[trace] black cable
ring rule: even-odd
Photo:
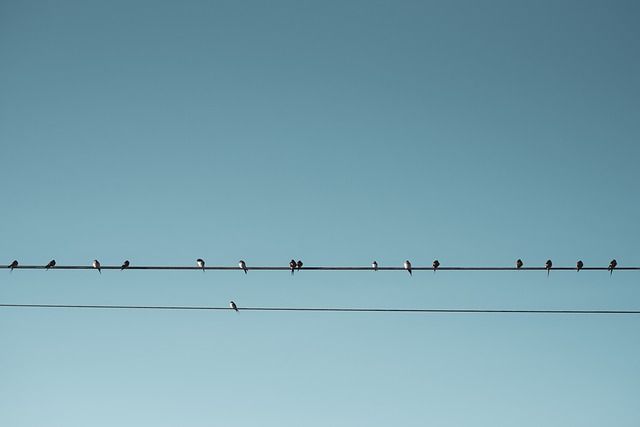
[[[124,269],[120,266],[100,266],[101,270],[194,270],[198,271],[205,270],[236,270],[243,271],[243,269],[237,266],[208,266],[203,268],[195,266],[134,266],[132,265]],[[515,267],[444,267],[440,266],[436,271],[515,271],[519,270],[538,271],[548,270],[544,266],[540,267],[523,267],[519,269]],[[339,267],[322,266],[312,267],[305,266],[295,270],[332,271],[375,271],[372,267],[345,266]],[[15,270],[26,269],[69,270],[93,270],[95,267],[88,265],[78,265],[58,266],[47,268],[41,265],[20,265],[14,268]],[[290,267],[274,266],[247,266],[248,271],[257,270],[290,271]],[[377,267],[377,271],[405,271],[404,267]],[[597,271],[595,270],[606,271],[610,269],[607,267],[584,267],[579,271]],[[576,267],[554,267],[549,270],[570,271],[576,271]],[[433,267],[412,267],[412,271],[434,271]],[[640,267],[616,267],[615,270],[640,270]],[[10,265],[0,265],[0,269],[9,269]]]
[[[385,312],[408,313],[474,313],[515,314],[632,314],[639,315],[640,311],[610,310],[547,310],[495,309],[404,309],[382,308],[296,308],[268,307],[238,307],[238,310],[245,311],[289,311],[312,312],[361,312],[372,313]],[[74,309],[124,309],[133,310],[137,309],[146,310],[232,310],[228,307],[186,306],[145,306],[133,305],[129,306],[121,305],[73,305],[51,304],[0,304],[0,307],[13,308],[51,308]]]

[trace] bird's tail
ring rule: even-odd
[[[296,270],[292,269],[291,270],[291,275],[294,275],[294,271]]]
[[[247,274],[247,269],[244,269],[245,274]]]
[[[550,269],[547,269],[547,275],[549,278]]]
[[[613,269],[610,269],[610,278],[612,275]]]
[[[412,272],[413,271],[409,270],[408,271],[410,275],[411,276],[412,276]]]

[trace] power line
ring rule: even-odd
[[[639,315],[640,311],[618,310],[558,310],[486,309],[408,309],[386,308],[311,308],[289,307],[236,307],[240,311],[319,312],[347,312],[370,313],[390,312],[397,313],[434,313],[471,314],[475,313],[482,314],[617,314],[615,315],[626,314]],[[66,309],[113,309],[136,310],[182,310],[201,311],[230,310],[230,307],[186,306],[151,306],[129,305],[74,305],[52,304],[0,304],[0,307],[11,308],[43,308]]]
[[[193,270],[197,271],[206,270],[236,270],[243,271],[243,269],[237,266],[209,266],[205,267],[189,266],[135,266],[131,265],[123,269],[121,266],[104,266],[100,265],[101,270]],[[547,270],[556,271],[576,271],[576,267],[555,267],[548,269],[544,266],[538,267],[458,267],[452,266],[450,267],[440,266],[437,271],[543,271]],[[366,267],[360,266],[306,266],[294,269],[296,272],[300,270],[321,271],[407,271],[402,267],[379,267],[375,270],[370,266]],[[24,269],[59,270],[94,270],[95,268],[90,265],[57,265],[54,267],[48,267],[40,265],[20,265],[12,268],[16,270]],[[276,266],[247,266],[246,270],[269,271],[291,271],[290,267]],[[582,267],[579,271],[606,271],[611,270],[607,267]],[[435,271],[433,267],[410,267],[414,271]],[[615,270],[640,270],[640,267],[615,267]],[[6,269],[12,267],[9,265],[0,265],[0,269]]]

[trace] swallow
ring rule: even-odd
[[[129,267],[130,263],[128,260],[125,260],[121,267],[121,271],[124,270],[124,269]]]
[[[198,258],[197,260],[197,264],[199,268],[202,268],[204,274],[205,270],[205,263],[203,259]]]
[[[297,270],[299,271],[300,269],[303,265],[302,261],[298,260],[297,265]]]
[[[56,261],[55,260],[51,260],[45,267],[47,271],[50,267],[51,268],[55,267],[56,263]]]
[[[523,265],[523,263],[521,259],[518,259],[516,262],[516,267],[517,269],[521,269]]]
[[[18,267],[18,262],[19,261],[15,260],[9,265],[10,271],[11,272],[12,272],[14,268]]]
[[[242,260],[239,261],[239,266],[245,273],[246,275],[248,270],[248,268],[247,270],[246,265],[244,261]]]
[[[93,268],[98,270],[101,275],[101,273],[100,262],[98,260],[94,259],[93,264]]]
[[[238,312],[238,309],[236,304],[232,301],[230,301],[230,305],[229,303],[231,309],[236,310],[234,311]]]
[[[580,261],[577,261],[576,266],[577,272],[578,272],[583,268],[584,264],[582,260],[578,260]]]
[[[297,265],[295,261],[295,260],[292,259],[289,264],[289,266],[291,270],[291,275],[293,275],[296,267]]]
[[[372,263],[372,267],[374,270],[375,271],[379,270],[378,269],[378,265],[376,261],[374,260]]]
[[[404,263],[404,267],[407,271],[408,269],[409,274],[412,276],[411,264],[409,260],[406,260]]]
[[[552,262],[551,260],[547,260],[545,266],[545,267],[547,270],[548,275],[549,277],[549,272],[552,266]]]
[[[434,260],[433,265],[432,263],[434,272],[435,275],[435,272],[438,268],[440,264],[438,260]]]
[[[611,276],[614,269],[617,265],[617,262],[614,258],[610,263],[608,269],[610,272],[610,276]]]

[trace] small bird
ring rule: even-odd
[[[376,271],[378,270],[378,265],[376,261],[375,260],[372,262],[372,266],[375,272]]]
[[[583,268],[584,264],[582,260],[578,260],[580,261],[577,261],[576,266],[577,272],[578,272]]]
[[[9,265],[10,271],[11,272],[12,272],[14,268],[18,267],[18,262],[19,261],[15,260]]]
[[[291,275],[294,275],[294,272],[297,265],[295,261],[295,260],[292,259],[289,264],[289,266],[291,270]]]
[[[547,270],[548,275],[549,277],[549,272],[552,266],[552,262],[551,260],[547,260],[545,266],[545,267]]]
[[[198,258],[197,260],[197,264],[199,268],[202,268],[203,274],[205,271],[204,266],[205,268],[205,263],[203,259]]]
[[[411,264],[409,260],[406,260],[404,263],[404,267],[407,271],[408,269],[409,274],[412,276]]]
[[[436,259],[437,260],[434,260],[433,265],[434,275],[436,270],[437,270],[440,265],[439,261]]]
[[[523,265],[523,263],[521,259],[519,259],[516,261],[516,265],[517,269],[521,269]]]
[[[56,263],[56,261],[55,260],[51,260],[46,266],[46,270],[49,270],[47,269],[55,267]]]
[[[299,271],[303,265],[303,262],[300,260],[298,260],[297,263],[297,270]]]
[[[101,273],[100,262],[98,260],[94,259],[93,264],[93,268],[98,270],[101,275]]]
[[[121,271],[125,269],[126,268],[128,268],[130,264],[129,260],[125,260],[121,267]]]
[[[235,301],[230,301],[230,308],[236,311],[237,313],[238,311],[237,305],[233,302]]]
[[[245,273],[246,275],[248,270],[248,268],[247,270],[246,265],[244,261],[242,260],[239,261],[239,266]]]
[[[610,272],[610,276],[612,275],[613,269],[617,266],[617,262],[614,258],[610,263],[608,269]]]

